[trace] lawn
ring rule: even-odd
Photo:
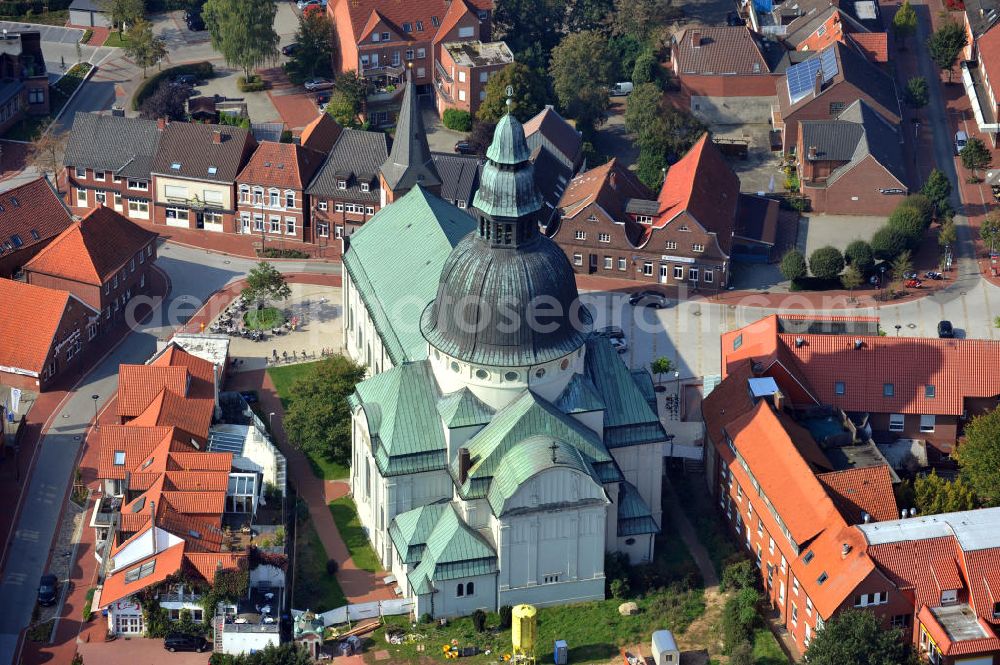
[[[753,654],[755,665],[787,665],[788,659],[770,630],[766,628],[762,628],[757,630],[754,637]]]
[[[323,612],[346,604],[346,599],[335,576],[327,574],[326,567],[327,557],[321,541],[310,520],[299,521],[297,526],[293,597],[293,607],[312,610],[316,612]]]
[[[347,547],[354,563],[359,568],[371,572],[378,572],[382,570],[380,562],[371,546],[358,517],[356,507],[352,499],[347,495],[329,503],[329,507],[339,532]]]
[[[280,309],[272,307],[267,307],[260,309],[252,309],[246,312],[244,316],[244,322],[247,328],[258,330],[268,330],[279,327],[285,323],[286,318]]]
[[[116,31],[112,31],[102,46],[119,48],[123,48],[129,43],[127,38],[123,33]]]
[[[615,599],[538,609],[538,648],[536,654],[538,663],[552,662],[552,647],[555,640],[564,638],[569,644],[569,662],[576,664],[604,662],[617,657],[620,646],[638,643],[647,644],[652,627],[670,626],[677,633],[681,632],[705,610],[701,589],[685,590],[676,587],[658,591],[636,601],[641,609],[639,615],[621,616],[617,609],[621,601]],[[394,662],[405,660],[445,662],[441,646],[457,638],[459,646],[476,646],[481,650],[489,649],[494,653],[461,659],[471,663],[496,663],[498,655],[511,652],[511,630],[498,630],[499,618],[495,613],[489,613],[487,620],[488,631],[475,633],[470,618],[455,619],[443,628],[433,624],[420,624],[412,630],[407,617],[386,617],[387,627],[400,628],[424,637],[401,645],[387,645]],[[383,628],[372,637],[378,644],[385,645]],[[424,652],[416,650],[423,644]]]
[[[293,365],[271,368],[267,370],[282,404],[283,409],[287,410],[290,403],[290,393],[292,385],[300,378],[306,375],[315,363],[304,363]],[[349,478],[349,467],[330,460],[321,455],[306,453],[314,474],[319,478],[327,480],[334,480]]]
[[[701,543],[705,546],[720,578],[727,559],[738,553],[738,549],[733,544],[725,530],[725,526],[700,476],[693,477],[680,473],[670,473],[670,480],[678,497],[682,497],[683,509],[693,526]]]

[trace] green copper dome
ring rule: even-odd
[[[495,164],[517,165],[530,160],[530,151],[526,142],[523,127],[519,121],[508,113],[502,117],[495,127],[493,140],[486,153],[487,158]]]
[[[516,118],[507,113],[497,124],[492,142],[487,151],[487,161],[480,178],[480,184],[473,201],[473,207],[491,217],[519,218],[536,212],[542,208],[543,200],[534,183],[534,166],[530,160],[530,151],[526,142],[522,125]]]

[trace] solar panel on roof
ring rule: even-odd
[[[786,79],[790,100],[792,105],[805,98],[813,89],[817,72],[821,70],[823,84],[828,83],[839,72],[834,47],[830,47],[812,58],[787,68]]]

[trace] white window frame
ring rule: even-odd
[[[85,207],[89,205],[88,198],[87,190],[79,187],[76,191],[76,201],[77,207]]]
[[[586,240],[587,235],[585,231],[579,230],[578,229],[575,233],[575,240]]]
[[[106,172],[104,171],[95,170],[93,173],[93,178],[95,181],[102,182],[106,181]]]
[[[75,178],[81,180],[86,180],[87,168],[75,167]]]
[[[905,429],[905,415],[892,413],[889,417],[889,426],[888,428],[890,432],[903,432]]]
[[[931,433],[935,431],[936,421],[936,416],[933,414],[925,414],[920,416],[920,432]]]
[[[328,205],[327,201],[320,201],[317,205],[317,209],[321,211],[327,211],[328,209]]]
[[[611,241],[611,234],[607,233],[599,233],[599,242],[606,243],[610,243]]]
[[[576,266],[583,266],[583,259],[582,254],[578,253],[573,253],[573,264]]]
[[[297,226],[295,217],[285,217],[285,235],[296,235],[296,228]]]

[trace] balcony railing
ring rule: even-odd
[[[197,198],[175,197],[167,196],[164,199],[166,203],[185,205],[186,206],[193,209],[206,209],[204,208],[223,210],[224,208],[223,204],[219,203],[204,201]]]

